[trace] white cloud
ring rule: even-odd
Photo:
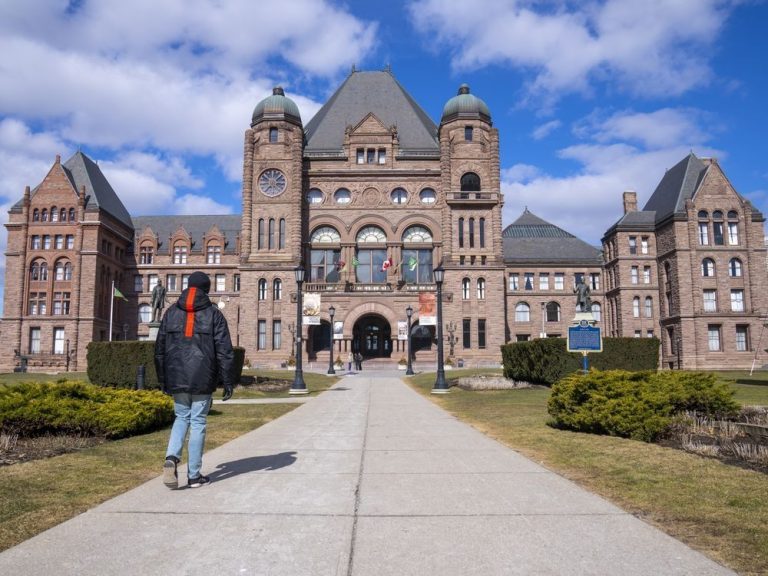
[[[191,194],[185,194],[174,201],[174,214],[194,215],[205,214],[229,214],[233,212],[229,206],[223,205],[206,196]]]
[[[541,125],[534,129],[535,130],[531,134],[534,140],[540,140],[545,138],[552,132],[561,126],[561,120],[552,120]]]
[[[480,0],[465,2],[461,0],[416,0],[410,6],[411,17],[418,30],[432,42],[438,42],[450,50],[454,67],[463,70],[497,64],[514,66],[532,73],[527,88],[530,95],[538,95],[536,104],[545,106],[564,93],[575,92],[589,93],[597,82],[611,82],[611,88],[645,96],[663,96],[676,95],[708,82],[712,76],[708,63],[711,51],[706,49],[715,42],[727,18],[732,3],[728,0],[611,0],[587,3]]]
[[[531,180],[539,176],[542,173],[538,167],[532,165],[521,163],[517,163],[510,168],[502,169],[501,172],[501,176],[502,180],[507,181],[523,182]]]
[[[647,147],[657,148],[679,144],[704,142],[711,136],[698,125],[706,120],[706,115],[698,110],[686,108],[664,108],[648,113],[628,111],[617,112],[606,118],[599,112],[591,115],[576,126],[575,131],[577,135],[593,137],[597,142],[628,141],[637,142]]]

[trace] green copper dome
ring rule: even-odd
[[[266,118],[273,119],[284,119],[295,123],[301,125],[302,123],[299,110],[295,102],[286,96],[282,87],[278,86],[273,89],[273,95],[268,97],[257,104],[254,110],[252,118],[252,125]]]
[[[468,84],[462,84],[459,89],[457,95],[449,100],[445,105],[441,119],[441,123],[448,122],[460,118],[479,118],[490,123],[491,119],[490,111],[484,101],[471,94]]]

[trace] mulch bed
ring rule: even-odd
[[[103,443],[105,439],[101,437],[93,437],[58,435],[51,435],[33,438],[19,438],[12,434],[2,433],[0,437],[0,466],[10,465],[28,461],[46,458],[80,450]]]

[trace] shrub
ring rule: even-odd
[[[654,441],[665,431],[675,416],[686,411],[717,417],[729,416],[737,413],[738,405],[732,398],[733,392],[724,384],[718,383],[713,374],[681,372],[653,372],[603,371],[594,370],[585,375],[570,375],[557,382],[553,387],[548,406],[552,426],[576,431],[624,437],[646,441]]]
[[[546,338],[523,342],[512,343],[502,346],[502,353],[505,378],[547,385],[552,385],[564,376],[580,370],[582,363],[582,354],[567,352],[567,340],[563,338]],[[603,352],[589,354],[590,367],[601,370],[655,370],[658,365],[659,340],[655,338],[603,338]]]
[[[0,431],[30,437],[48,434],[72,434],[118,438],[134,435],[154,430],[172,422],[174,417],[173,400],[159,391],[141,391],[109,389],[77,381],[61,380],[55,383],[27,382],[12,386],[0,387]]]
[[[154,349],[155,343],[151,341],[120,341],[118,342],[91,342],[87,349],[87,366],[88,376],[91,382],[100,386],[116,388],[135,388],[138,366],[145,365],[144,389],[160,389],[154,365]],[[241,347],[234,347],[234,358],[235,382],[239,381],[245,359],[245,349]]]

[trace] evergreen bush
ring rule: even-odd
[[[135,388],[138,368],[142,364],[145,368],[144,389],[160,389],[154,364],[154,349],[155,343],[151,341],[119,341],[117,342],[91,342],[87,349],[87,373],[91,382],[100,386],[116,388]],[[234,362],[235,384],[239,381],[245,359],[245,349],[241,347],[234,347]]]
[[[582,354],[567,352],[567,340],[563,338],[546,338],[512,343],[502,346],[502,353],[505,378],[537,384],[551,385],[565,376],[581,369],[582,363]],[[655,370],[658,365],[659,340],[655,338],[603,338],[603,352],[589,354],[589,367],[601,370]]]
[[[651,442],[662,435],[674,418],[683,412],[690,411],[717,418],[732,416],[738,411],[738,405],[733,399],[733,393],[724,383],[719,383],[712,373],[668,372],[653,372],[605,371],[593,370],[585,375],[572,374],[560,380],[553,386],[547,410],[552,417],[550,426],[577,431],[623,437]]]
[[[158,391],[141,391],[110,389],[78,381],[61,380],[55,383],[47,382],[27,382],[12,386],[0,387],[0,431],[25,437],[32,437],[47,434],[71,434],[120,438],[147,432],[166,426],[174,420],[174,410],[172,398]]]

